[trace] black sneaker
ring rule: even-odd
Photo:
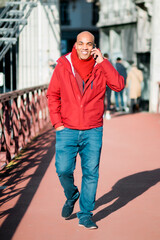
[[[83,218],[79,220],[79,226],[83,226],[87,228],[88,229],[96,229],[99,227],[89,218]]]
[[[62,217],[66,218],[70,217],[73,211],[74,207],[74,206],[80,195],[78,191],[74,197],[76,199],[71,200],[67,200],[64,205],[62,209]]]

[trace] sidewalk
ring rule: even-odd
[[[160,238],[160,132],[160,115],[156,114],[142,113],[137,114],[117,116],[108,121],[104,119],[104,130],[103,145],[100,169],[100,176],[98,188],[96,205],[93,218],[99,227],[97,230],[88,230],[78,226],[78,220],[75,214],[80,209],[77,201],[73,214],[69,220],[64,220],[61,216],[61,209],[65,200],[64,195],[55,171],[54,160],[54,156],[55,134],[52,127],[48,126],[33,142],[29,147],[15,163],[15,167],[9,169],[0,175],[1,180],[0,187],[1,198],[0,201],[0,222],[1,226],[0,235],[0,240],[89,240],[159,240]],[[80,160],[78,156],[77,161],[77,167],[75,171],[75,182],[80,188],[81,178]]]

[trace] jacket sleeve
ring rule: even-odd
[[[56,67],[51,78],[51,80],[47,91],[47,95],[46,95],[48,99],[48,106],[50,114],[50,118],[52,125],[56,128],[63,125],[63,124],[60,111],[61,109],[61,101],[60,90],[60,86],[57,74],[57,67],[59,66],[56,66]]]
[[[125,85],[124,84],[124,80],[123,76],[121,76],[118,72],[107,59],[104,59],[102,63],[100,63],[100,64],[102,71],[104,74],[106,78],[106,82],[107,86],[108,86],[113,90],[117,92],[118,92],[124,89]]]

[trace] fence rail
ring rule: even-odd
[[[49,116],[47,104],[46,93],[48,85],[41,85],[41,86],[23,89],[24,90],[18,90],[3,94],[0,94],[0,170],[4,168],[19,152],[27,143],[31,141],[32,138],[36,136],[49,120]]]

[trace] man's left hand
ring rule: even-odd
[[[99,63],[103,62],[104,59],[101,52],[98,48],[93,48],[91,52],[91,54],[94,58],[97,63]]]

